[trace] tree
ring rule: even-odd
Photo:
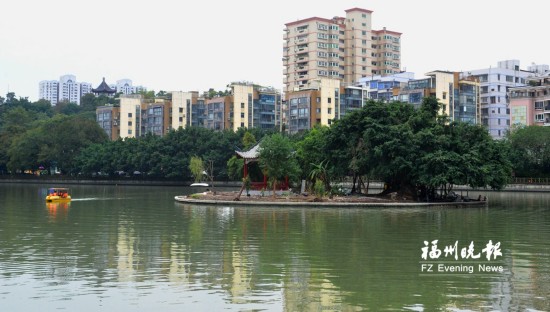
[[[277,181],[286,177],[296,177],[300,172],[292,144],[288,138],[276,133],[263,139],[260,144],[259,151],[259,160],[260,166],[269,178],[273,188],[273,197],[275,197],[276,185]]]
[[[245,150],[248,150],[255,146],[257,142],[255,137],[251,132],[247,131],[246,131],[244,135],[242,140],[243,144]]]
[[[443,195],[451,190],[454,184],[462,184],[474,187],[484,187],[489,186],[495,189],[501,189],[510,178],[510,164],[507,160],[505,149],[491,139],[486,130],[480,126],[457,122],[450,122],[446,116],[438,116],[437,112],[440,105],[434,97],[424,99],[421,107],[416,110],[409,104],[398,102],[385,103],[369,101],[362,109],[351,112],[332,126],[327,134],[327,149],[330,163],[338,174],[343,175],[350,171],[354,176],[367,173],[377,177],[384,181],[386,188],[383,194],[397,192],[404,196],[415,198],[434,197],[436,190],[442,190]]]
[[[170,93],[165,92],[167,91],[161,90],[160,91],[156,93],[156,97],[164,97],[168,95]]]
[[[322,183],[323,183],[323,190],[329,193],[330,195],[331,189],[330,181],[327,168],[327,162],[325,161],[320,162],[322,163],[316,164],[310,164],[312,165],[312,169],[310,173],[310,179],[314,182],[314,186],[318,181]]]
[[[61,101],[59,102],[58,102],[54,109],[57,114],[72,115],[77,115],[81,110],[81,109],[76,103],[72,103],[67,101]]]
[[[516,176],[525,177],[550,177],[550,127],[532,126],[527,126],[514,129],[508,134],[507,138],[510,148],[510,158],[514,166],[514,171]]]
[[[326,136],[329,130],[329,128],[325,126],[316,126],[306,133],[303,138],[296,143],[296,153],[300,168],[302,169],[302,174],[309,174],[313,169],[315,164],[319,164],[323,162],[327,170],[328,175],[328,160],[329,156],[326,150]],[[310,176],[304,176],[301,178],[310,178]]]
[[[95,121],[86,119],[76,116],[71,116],[57,115],[49,120],[41,121],[38,126],[31,129],[25,132],[12,143],[8,151],[9,160],[8,165],[9,169],[13,171],[17,170],[36,169],[39,165],[50,166],[55,164],[63,173],[69,173],[73,171],[75,167],[74,162],[77,156],[83,148],[91,144],[108,141],[108,139],[104,131],[99,127]]]
[[[201,158],[196,156],[192,156],[190,160],[189,167],[190,170],[195,182],[200,182],[204,173],[204,167],[203,162]]]
[[[154,99],[155,97],[155,91],[153,90],[148,91],[142,90],[141,90],[138,94],[142,95],[144,99]]]
[[[21,107],[14,107],[2,113],[0,120],[0,171],[7,170],[7,165],[10,159],[8,152],[13,142],[31,128],[34,121],[35,116],[30,112]]]

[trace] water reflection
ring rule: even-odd
[[[52,222],[57,222],[66,221],[68,216],[69,206],[70,208],[70,202],[46,202],[46,207],[48,212],[49,220]]]
[[[138,306],[142,309],[181,310],[182,305],[192,310],[243,310],[306,311],[410,310],[415,311],[450,310],[550,310],[546,297],[550,290],[550,217],[548,205],[550,194],[492,194],[489,208],[449,209],[298,209],[289,208],[196,206],[174,203],[172,196],[182,194],[179,188],[79,187],[71,188],[76,198],[90,199],[46,206],[35,186],[0,186],[0,300],[9,308],[28,310],[76,309],[80,311],[111,310],[134,311]],[[474,243],[482,247],[488,240],[501,241],[503,255],[497,263],[505,268],[504,273],[422,276],[419,263],[423,241],[433,239],[448,242]],[[26,299],[23,306],[17,306],[21,299]]]

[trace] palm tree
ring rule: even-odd
[[[328,173],[328,161],[322,161],[318,164],[310,163],[313,169],[311,171],[309,176],[312,181],[319,180],[320,180],[324,183],[326,192],[330,194],[331,190],[330,179]]]

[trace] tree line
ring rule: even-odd
[[[251,178],[258,180],[267,172],[276,177],[289,176],[295,182],[305,179],[314,187],[327,193],[332,192],[333,182],[345,179],[352,180],[353,192],[360,192],[361,187],[373,179],[385,182],[387,192],[397,192],[419,198],[428,198],[438,191],[448,192],[456,184],[499,189],[507,184],[512,176],[550,177],[550,127],[520,127],[513,130],[504,140],[494,141],[482,126],[449,121],[448,117],[436,115],[440,105],[435,98],[425,98],[420,110],[406,103],[368,101],[364,107],[349,113],[341,120],[336,120],[331,127],[318,126],[306,132],[291,136],[255,128],[232,131],[217,131],[196,127],[174,130],[162,137],[147,135],[143,137],[110,141],[95,120],[95,108],[114,100],[88,95],[82,98],[81,105],[62,103],[52,107],[46,100],[31,102],[12,93],[5,98],[0,98],[0,174],[12,174],[56,167],[62,175],[77,176],[89,176],[99,173],[113,177],[121,173],[146,175],[153,178],[181,179],[190,181],[194,178],[189,165],[193,156],[212,163],[214,177],[218,180],[242,180],[242,160],[235,156],[235,150],[247,150],[259,141],[264,160],[277,155],[285,158],[281,161],[274,158],[250,169]],[[286,153],[274,153],[282,150]]]

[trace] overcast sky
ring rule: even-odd
[[[550,7],[549,1],[471,0],[452,1],[442,0],[375,0],[367,1],[345,0],[332,1],[314,0],[276,0],[272,1],[250,0],[201,0],[197,1],[157,0],[153,1],[109,0],[78,1],[56,0],[5,0],[0,6],[0,95],[4,97],[8,90],[33,101],[38,100],[38,85],[41,80],[58,80],[61,75],[74,74],[79,82],[90,82],[96,88],[104,76],[109,84],[125,77],[154,91],[204,91],[211,87],[222,91],[232,81],[251,81],[258,84],[282,88],[282,38],[285,23],[314,16],[325,18],[345,15],[345,9],[356,7],[372,10],[372,29],[386,28],[402,33],[402,68],[415,73],[418,79],[431,70],[463,71],[493,67],[501,60],[518,59],[523,70],[532,63],[550,64],[548,14]]]

